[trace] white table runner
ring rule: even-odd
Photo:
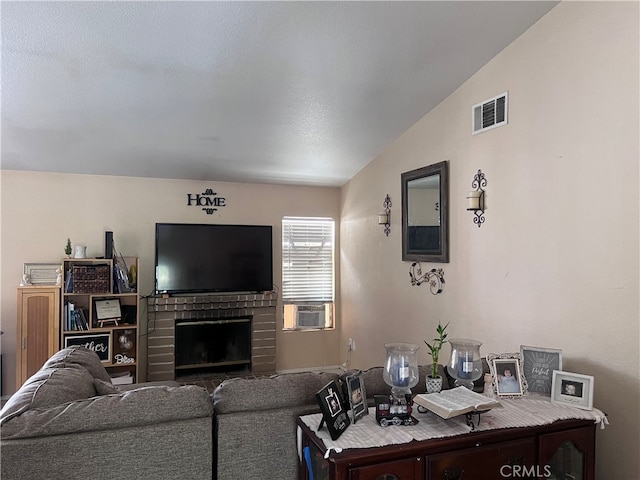
[[[332,449],[338,453],[347,448],[365,448],[404,443],[414,440],[418,441],[466,434],[472,430],[467,424],[465,415],[445,420],[433,413],[419,413],[414,409],[413,416],[420,422],[413,426],[396,426],[380,427],[375,419],[375,409],[371,407],[368,414],[348,427],[337,440],[332,441],[326,426],[318,432],[318,427],[322,418],[322,414],[312,414],[301,417],[302,421],[321,439],[326,447],[325,458]],[[575,407],[550,402],[548,397],[533,396],[511,399],[498,399],[504,407],[494,409],[481,415],[479,424],[477,424],[477,416],[473,415],[475,431],[483,431],[506,428],[513,428],[546,425],[558,420],[577,419],[592,420],[603,428],[609,424],[606,415],[596,408],[590,411],[582,410]]]

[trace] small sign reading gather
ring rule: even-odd
[[[187,206],[198,206],[209,215],[213,214],[220,207],[226,207],[226,199],[223,197],[219,197],[212,189],[208,188],[203,192],[199,194],[187,194]]]

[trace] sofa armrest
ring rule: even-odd
[[[204,388],[196,386],[165,387],[144,387],[118,394],[98,396],[69,402],[49,408],[34,408],[12,418],[4,424],[1,433],[2,439],[25,438],[73,433],[136,427],[202,417],[213,417],[213,407],[210,396]]]

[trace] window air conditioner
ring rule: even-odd
[[[325,325],[325,305],[298,305],[296,309],[296,320],[298,328],[323,328]]]

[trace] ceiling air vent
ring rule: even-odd
[[[507,124],[508,93],[506,92],[477,104],[472,107],[472,134],[476,134]]]

